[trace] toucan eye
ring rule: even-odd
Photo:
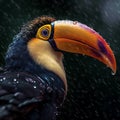
[[[47,29],[45,29],[41,31],[41,35],[44,37],[47,37],[49,34],[49,30]]]
[[[48,40],[51,34],[51,25],[47,24],[48,25],[45,25],[39,28],[37,32],[36,37],[42,40]]]

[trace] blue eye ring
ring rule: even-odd
[[[41,31],[41,35],[44,37],[48,37],[49,33],[49,30],[48,29],[44,29]]]

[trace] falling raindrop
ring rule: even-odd
[[[16,79],[14,77],[14,82],[16,82]]]
[[[15,82],[18,84],[19,82],[20,81]]]
[[[5,76],[3,79],[4,80],[6,80]]]
[[[38,87],[34,86],[32,87],[36,89]]]

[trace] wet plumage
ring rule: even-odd
[[[52,18],[48,19],[50,18],[43,17],[42,20],[40,19],[42,18],[38,18],[29,23],[24,26],[23,27],[20,32],[14,37],[13,41],[14,42],[9,45],[9,48],[6,54],[6,65],[4,69],[4,73],[0,73],[0,106],[2,106],[0,109],[0,120],[4,119],[8,120],[15,119],[26,119],[31,119],[36,116],[36,120],[40,118],[44,119],[55,119],[56,113],[57,112],[56,107],[57,107],[63,102],[64,96],[64,85],[60,78],[57,75],[41,66],[38,65],[33,61],[28,52],[26,44],[31,38],[35,37],[37,29],[44,24],[49,23],[53,20]],[[50,112],[50,116],[46,118],[44,111],[44,110],[40,113],[41,109],[45,109],[49,112]],[[38,22],[39,21],[41,21],[41,22],[42,23]],[[39,110],[40,107],[40,112]]]

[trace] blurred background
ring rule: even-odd
[[[9,45],[12,41],[13,36],[19,32],[21,26],[28,21],[33,19],[36,17],[43,15],[48,15],[56,18],[57,19],[66,19],[75,20],[85,24],[94,29],[100,34],[104,37],[111,47],[116,57],[117,63],[117,71],[116,75],[112,75],[112,71],[104,65],[98,61],[86,56],[80,55],[75,54],[65,53],[64,59],[64,63],[68,81],[68,94],[64,103],[58,114],[58,120],[91,120],[89,119],[96,120],[120,120],[120,0],[0,0],[0,66],[4,65],[4,59],[5,53]]]

